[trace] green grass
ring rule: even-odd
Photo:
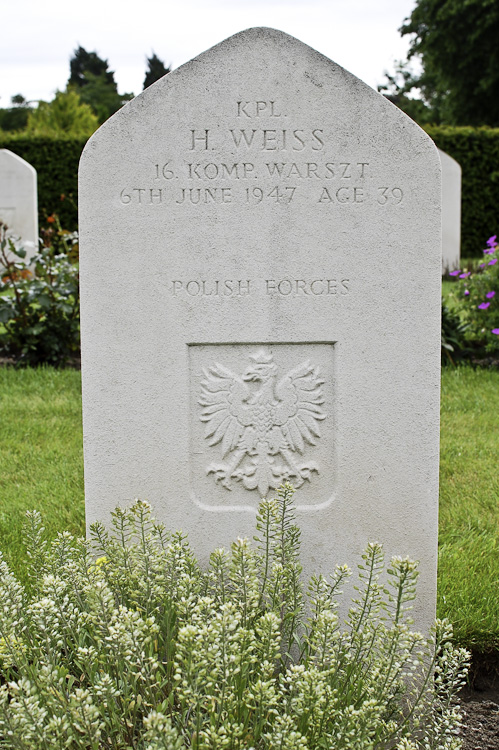
[[[498,461],[499,439],[499,371],[445,368],[442,377],[439,554],[438,615],[447,617],[453,622],[456,638],[459,642],[478,649],[499,648],[499,482]]]
[[[37,509],[42,513],[47,532],[52,536],[61,528],[79,534],[84,533],[84,500],[82,460],[81,385],[80,373],[72,370],[37,369],[15,370],[11,368],[0,368],[0,548],[15,572],[22,575],[21,531],[26,509]]]
[[[445,368],[442,374],[442,405],[438,614],[449,618],[454,623],[456,639],[462,644],[482,650],[499,647],[499,473],[497,469],[497,456],[499,444],[499,372],[464,368]],[[48,369],[18,371],[0,367],[0,546],[13,570],[23,576],[23,554],[21,544],[21,529],[26,509],[36,508],[42,513],[47,531],[52,536],[62,528],[77,534],[84,534],[84,508],[80,384],[80,372]]]

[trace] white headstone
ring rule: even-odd
[[[35,168],[16,154],[6,149],[0,149],[0,220],[9,227],[8,234],[16,241],[16,245],[22,246],[27,250],[27,260],[38,251],[37,179],[37,174]]]
[[[102,126],[86,145],[80,169],[82,361],[87,521],[108,520],[111,509],[139,497],[150,501],[157,516],[171,527],[184,529],[201,559],[239,536],[252,536],[258,500],[285,478],[296,484],[305,573],[332,571],[336,563],[352,563],[370,539],[384,542],[387,555],[410,555],[422,562],[416,620],[423,629],[435,615],[439,426],[440,305],[440,163],[435,145],[415,123],[373,90],[324,56],[282,32],[258,27],[233,36],[155,83]]]
[[[442,170],[442,274],[459,268],[460,262],[461,218],[461,167],[458,162],[442,150],[438,149]]]

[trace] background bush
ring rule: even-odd
[[[499,191],[499,129],[443,126],[425,126],[425,130],[440,149],[446,152],[460,164],[462,171],[461,257],[480,257],[484,246],[484,238],[492,232],[496,232],[498,221]]]

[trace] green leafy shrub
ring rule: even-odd
[[[152,518],[148,504],[137,500],[129,510],[115,510],[110,533],[99,523],[92,525],[90,542],[62,533],[49,545],[45,542],[39,513],[28,514],[29,591],[21,586],[2,561],[0,567],[0,660],[4,678],[0,693],[0,746],[22,750],[41,750],[46,748],[168,750],[261,750],[353,749],[454,750],[461,745],[456,733],[461,717],[452,697],[464,678],[468,653],[450,646],[450,626],[438,621],[429,639],[410,630],[409,610],[415,595],[417,565],[406,558],[393,558],[385,572],[381,545],[371,543],[362,556],[355,598],[344,623],[337,612],[342,588],[351,573],[346,566],[337,567],[330,577],[315,576],[303,596],[299,555],[300,533],[293,516],[293,487],[285,484],[274,499],[263,500],[258,509],[256,547],[239,538],[228,551],[219,548],[212,553],[208,570],[201,570],[182,533],[170,533]]]
[[[0,222],[0,263],[3,267],[0,283],[0,324],[4,327],[0,332],[0,354],[13,359],[18,366],[30,366],[47,363],[58,367],[79,353],[79,286],[78,267],[75,261],[77,254],[77,236],[63,231],[56,216],[50,216],[49,221],[56,226],[44,230],[44,238],[39,251],[30,261],[26,262],[26,251],[7,236],[6,226]]]
[[[476,350],[495,355],[499,353],[499,247],[496,234],[487,240],[487,247],[483,250],[485,260],[472,270],[465,269],[451,272],[450,276],[458,277],[457,292],[453,293],[455,310],[466,326],[466,337]]]
[[[25,133],[29,136],[40,137],[61,137],[88,138],[99,126],[99,122],[89,105],[82,101],[76,91],[69,89],[65,91],[56,91],[54,99],[50,102],[39,101],[37,108],[32,110],[29,114]]]

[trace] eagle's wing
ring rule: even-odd
[[[205,430],[205,435],[211,447],[222,440],[222,449],[224,457],[236,447],[244,431],[253,421],[251,411],[244,403],[250,392],[243,380],[227,368],[219,364],[203,370],[204,378],[201,382],[201,394],[198,402],[202,407],[201,421],[206,423]]]
[[[319,370],[307,360],[296,367],[280,380],[276,387],[276,393],[278,401],[275,411],[274,424],[281,427],[281,431],[291,450],[302,453],[305,442],[315,445],[315,438],[320,437],[319,422],[325,419],[326,415],[322,408],[324,401],[322,386],[324,381],[320,379]]]

